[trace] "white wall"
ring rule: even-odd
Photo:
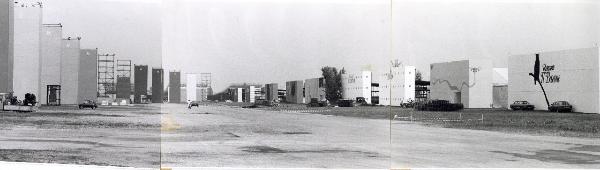
[[[379,94],[379,105],[387,105],[398,106],[401,104],[410,100],[414,100],[415,94],[415,66],[408,66],[400,65],[397,67],[392,67],[391,72],[383,72],[378,74],[379,78]]]
[[[447,100],[456,103],[463,103],[466,108],[491,108],[493,101],[493,87],[492,83],[493,79],[493,67],[490,60],[462,60],[443,63],[437,63],[431,64],[430,78],[431,84],[430,91],[431,89],[430,99],[436,99]]]
[[[47,104],[47,85],[60,85],[60,72],[62,49],[62,26],[51,25],[53,26],[45,26],[42,28],[41,57],[40,63],[41,63],[41,76],[40,86],[41,94],[39,97],[42,104]]]
[[[40,38],[42,19],[42,11],[41,7],[28,5],[27,7],[22,7],[19,5],[14,7],[14,50],[13,85],[14,95],[18,96],[19,100],[23,100],[26,93],[32,93],[36,95],[38,102],[41,97],[40,84]]]
[[[197,85],[197,75],[195,74],[186,74],[186,95],[186,100],[197,101],[196,87]]]
[[[62,42],[61,70],[61,104],[77,104],[78,96],[79,75],[80,55],[80,40],[74,39],[68,40],[64,39]]]
[[[356,100],[357,97],[364,97],[367,103],[371,103],[371,91],[372,75],[372,71],[360,71],[362,72],[350,73],[342,74],[342,85],[343,89],[342,98],[347,99]]]
[[[544,72],[544,65],[554,65],[554,70],[548,71],[551,75],[561,76],[558,82],[543,81],[543,85],[546,91],[550,103],[561,100],[567,101],[573,105],[576,112],[599,113],[600,106],[599,95],[599,71],[598,66],[600,65],[598,47],[593,48],[573,49],[569,50],[545,52],[540,52],[540,72]],[[535,54],[527,54],[523,55],[515,55],[509,57],[508,67],[509,73],[508,104],[518,100],[525,100],[535,105],[537,110],[547,110],[547,105],[542,91],[539,84],[534,85],[533,78],[527,74],[534,72],[533,70],[535,59]]]

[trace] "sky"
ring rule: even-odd
[[[101,53],[116,53],[118,59],[132,59],[134,64],[146,64],[152,67],[162,67],[167,71],[180,71],[184,73],[212,73],[214,91],[220,91],[233,83],[284,83],[291,80],[299,80],[320,77],[320,67],[326,66],[343,67],[350,73],[368,69],[378,72],[385,71],[391,59],[398,59],[406,65],[415,65],[428,80],[430,63],[467,59],[488,59],[493,61],[495,67],[506,67],[508,55],[591,47],[600,42],[600,2],[588,0],[484,0],[480,1],[470,0],[303,0],[42,0],[44,4],[44,23],[62,23],[64,35],[73,37],[82,36],[82,48],[99,48]]]

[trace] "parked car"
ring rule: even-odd
[[[464,107],[462,103],[450,103],[449,101],[445,100],[428,100],[430,101],[421,102],[415,105],[415,109],[417,110],[424,111],[455,111],[463,109]]]
[[[354,100],[342,99],[344,100],[338,100],[337,104],[338,104],[339,107],[354,107]]]
[[[82,103],[81,103],[78,105],[79,109],[89,108],[94,109],[96,109],[98,106],[95,101],[91,100],[86,100]]]
[[[548,110],[551,112],[572,112],[573,108],[567,101],[557,101],[553,103],[548,107]]]
[[[191,101],[189,105],[188,104],[188,109],[190,109],[195,106],[195,107],[199,107],[199,102],[197,101]]]
[[[317,98],[311,98],[310,102],[307,105],[307,107],[323,107],[327,106],[327,101],[319,101],[319,99]]]
[[[510,105],[510,108],[513,110],[534,110],[535,108],[535,106],[531,104],[527,101],[514,101],[514,103]]]

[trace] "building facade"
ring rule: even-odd
[[[264,92],[265,98],[268,102],[273,102],[275,100],[279,100],[278,97],[278,84],[276,83],[272,83],[270,84],[265,84]]]
[[[291,103],[304,103],[304,82],[301,80],[298,80],[294,81],[290,81],[286,82],[286,102]]]
[[[61,69],[62,44],[62,24],[45,24],[42,26],[41,49],[41,61],[40,59],[41,67],[41,74],[40,83],[41,95],[39,96],[41,104],[50,105],[56,105],[60,104],[60,87],[61,81],[60,77]]]
[[[134,103],[139,104],[146,101],[143,101],[143,99],[146,100],[148,85],[148,66],[146,65],[134,65]]]
[[[153,68],[152,71],[152,100],[151,98],[152,103],[163,103],[164,80],[164,73],[162,68]]]
[[[186,85],[185,89],[186,93],[186,99],[192,101],[198,101],[197,94],[197,84],[198,86],[197,74],[186,74]]]
[[[314,78],[310,79],[306,79],[304,85],[304,93],[305,93],[304,97],[304,101],[305,103],[309,103],[310,102],[312,98],[316,98],[319,101],[326,101],[325,80],[324,78]]]
[[[13,8],[14,4],[13,0],[5,0],[0,2],[0,81],[0,93],[6,93],[13,92],[13,69],[14,61],[13,52],[14,44],[13,40],[14,36],[14,23],[13,21],[14,17]]]
[[[362,72],[346,73],[342,74],[342,88],[343,86],[342,99],[355,100],[359,97],[363,97],[367,103],[371,103],[372,95],[372,71],[360,71]]]
[[[124,99],[129,99],[131,94],[131,78],[126,76],[117,76],[116,87],[116,98],[119,99],[123,100]]]
[[[380,105],[384,105],[399,106],[403,103],[415,100],[415,82],[416,68],[413,66],[406,66],[398,64],[392,66],[390,72],[385,73],[381,73],[377,76],[380,76],[378,82],[379,86],[378,90],[379,102]]]
[[[80,59],[80,38],[68,38],[62,40],[62,54],[60,64],[61,62],[61,69],[60,73],[61,77],[61,91],[60,96],[61,100],[61,104],[77,104],[78,102],[79,79]]]
[[[80,57],[78,79],[78,104],[86,100],[91,100],[96,101],[98,94],[97,95],[98,86],[97,79],[98,81],[97,65],[98,49],[81,49],[80,52]],[[129,85],[129,90],[131,87]]]
[[[169,87],[168,95],[169,103],[180,103],[181,101],[181,77],[180,72],[169,72]]]
[[[14,44],[13,86],[14,96],[17,96],[20,100],[24,99],[25,93],[31,93],[36,95],[38,102],[39,102],[41,92],[40,85],[40,76],[41,72],[40,67],[40,48],[41,44],[40,40],[42,21],[42,6],[36,3],[16,3],[14,9],[14,31]]]
[[[492,79],[492,71],[493,67],[491,61],[487,60],[463,60],[441,63],[435,63],[430,65],[430,80],[431,84],[430,88],[430,99],[434,99],[447,100],[454,103],[462,103],[465,108],[491,108],[493,102],[492,95],[493,90]]]
[[[547,110],[546,100],[538,82],[534,83],[534,78],[528,74],[533,72],[537,54],[539,58],[539,64],[540,80],[545,90],[550,104],[556,101],[566,101],[573,105],[573,111],[577,112],[592,113],[600,113],[599,66],[599,47],[543,52],[535,54],[514,55],[509,57],[508,64],[508,104],[517,101],[527,101],[535,106],[537,110]]]

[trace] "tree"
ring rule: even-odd
[[[415,77],[415,81],[422,81],[422,73],[420,71],[416,70]]]
[[[338,72],[337,68],[328,66],[326,66],[322,68],[322,75],[325,80],[325,87],[326,99],[331,103],[335,103],[342,98],[342,76],[345,72],[344,68]]]

